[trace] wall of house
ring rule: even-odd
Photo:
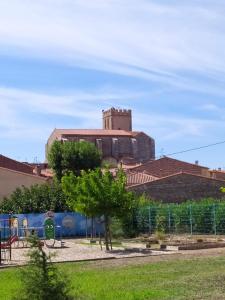
[[[220,190],[221,186],[225,186],[225,181],[212,179],[200,176],[197,176],[189,174],[182,173],[164,178],[147,183],[130,187],[129,186],[129,190],[131,190],[138,194],[142,194],[145,193],[148,197],[152,199],[170,203],[171,202],[177,203],[192,199],[197,200],[210,197],[221,199],[225,196]]]
[[[19,172],[8,169],[2,168],[0,168],[0,201],[5,197],[10,196],[11,193],[17,188],[22,186],[29,187],[32,185],[37,184],[41,184],[46,182],[46,178]]]
[[[210,176],[215,179],[225,180],[225,172],[223,171],[217,171],[214,170],[210,171]]]

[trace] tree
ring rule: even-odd
[[[52,145],[48,154],[48,161],[50,166],[54,171],[57,179],[60,181],[63,175],[63,168],[64,170],[63,163],[63,144],[59,141],[54,141]]]
[[[225,193],[225,187],[221,187],[220,190],[222,193]]]
[[[52,210],[56,212],[61,212],[69,209],[66,202],[66,196],[63,192],[61,186],[57,181],[53,181],[52,184],[47,184],[37,185],[37,184],[30,187],[24,187],[18,188],[12,193],[10,197],[4,199],[0,204],[0,213],[7,213],[11,212],[16,213],[40,213]]]
[[[46,254],[42,247],[40,242],[36,236],[32,236],[29,240],[31,244],[31,249],[28,254],[30,259],[28,267],[21,270],[22,291],[16,297],[16,299],[21,300],[47,300],[51,299],[60,300],[65,300],[74,299],[70,294],[70,287],[68,279],[62,272],[59,272],[58,268],[54,265],[51,260],[51,256]]]
[[[62,186],[63,190],[68,197],[68,204],[70,208],[83,214],[89,217],[99,217],[104,216],[106,249],[109,250],[110,230],[110,219],[113,217],[121,218],[131,210],[134,205],[135,198],[132,193],[126,190],[126,176],[122,170],[118,171],[117,175],[114,177],[108,169],[102,171],[101,169],[97,169],[90,171],[82,171],[81,176],[75,176],[72,172],[62,178]]]
[[[100,167],[101,161],[101,154],[94,144],[85,141],[77,142],[68,141],[62,144],[60,141],[54,141],[49,153],[48,156],[49,165],[54,171],[58,180],[61,180],[62,177],[66,172],[71,171],[78,176],[82,170],[86,171],[90,169],[94,169]]]

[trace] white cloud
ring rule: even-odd
[[[203,116],[196,118],[179,114],[176,115],[171,112],[166,114],[161,114],[153,112],[151,114],[147,113],[143,113],[137,112],[134,117],[134,123],[135,127],[140,129],[152,136],[156,136],[161,143],[165,143],[187,139],[200,138],[210,137],[210,131],[222,128],[224,125],[224,121],[220,120],[208,119]]]
[[[102,88],[99,90],[85,92],[79,90],[59,95],[35,92],[27,90],[17,89],[12,88],[0,87],[0,103],[1,107],[0,114],[0,121],[1,137],[14,138],[28,138],[40,140],[46,139],[48,134],[56,127],[59,128],[61,124],[58,118],[61,117],[67,117],[74,118],[74,128],[79,123],[79,127],[94,128],[101,127],[101,108],[107,108],[114,105],[122,99],[125,101],[140,97],[142,93],[133,93],[125,91],[118,91],[116,92],[108,88]],[[44,122],[40,122],[40,118],[44,118]]]
[[[225,46],[224,33],[225,29],[224,18],[225,6],[219,0],[199,2],[191,1],[171,1],[173,2],[142,0],[110,0],[106,1],[100,0],[41,0],[37,1],[21,0],[2,1],[0,3],[0,43],[2,52],[42,57],[46,59],[54,59],[70,65],[79,65],[83,67],[109,71],[166,83],[184,89],[207,90],[213,93],[223,92],[221,85],[225,80],[225,55],[224,50]],[[207,85],[198,78],[206,78],[211,81]]]
[[[56,95],[49,93],[42,93],[26,90],[0,87],[0,121],[1,141],[9,140],[14,141],[18,140],[23,141],[25,147],[35,142],[42,144],[42,150],[47,139],[54,128],[61,128],[65,127],[76,128],[101,128],[101,109],[115,105],[129,108],[133,108],[132,100],[136,99],[140,99],[140,103],[144,101],[146,95],[129,91],[116,91],[111,88],[103,88],[100,90],[77,91]],[[144,131],[151,136],[156,139],[157,148],[163,147],[165,153],[176,151],[180,149],[190,148],[195,140],[196,145],[201,145],[213,142],[223,138],[223,134],[224,122],[223,118],[208,118],[203,114],[193,117],[190,114],[170,111],[162,112],[159,106],[152,110],[148,109],[142,110],[141,105],[133,111],[133,126],[134,130]],[[213,107],[206,103],[205,108],[212,109]],[[120,99],[123,99],[123,106]],[[70,123],[66,123],[69,118]]]
[[[91,128],[101,128],[101,109],[110,107],[117,103],[121,105],[121,98],[128,108],[128,103],[132,104],[132,100],[137,99],[141,99],[142,94],[134,93],[127,91],[118,91],[116,92],[111,89],[105,89],[90,91],[72,91],[74,92],[59,95],[39,93],[25,90],[0,87],[0,102],[1,106],[0,119],[0,128],[4,129],[3,136],[10,138],[19,138],[23,137],[39,140],[46,139],[54,127],[60,128],[61,123],[55,123],[61,117],[67,117],[74,118],[74,128],[78,127]],[[165,114],[154,111],[147,113],[141,112],[137,107],[133,115],[134,123],[134,129],[142,130],[152,136],[159,136],[161,141],[174,140],[184,136],[193,137],[203,136],[208,132],[208,128],[214,128],[219,126],[223,126],[222,121],[216,120],[205,119],[204,116],[196,118],[186,116],[176,115],[172,112]],[[41,118],[45,118],[43,122],[39,122]],[[55,116],[59,117],[56,120]]]

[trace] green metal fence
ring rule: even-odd
[[[225,234],[225,203],[221,202],[222,203],[204,204],[198,204],[178,205],[172,204],[168,205],[152,206],[145,207],[139,210],[136,216],[136,220],[135,220],[138,232],[141,233],[147,233],[151,234],[157,231],[163,232],[167,234],[180,234],[184,233],[189,234]]]

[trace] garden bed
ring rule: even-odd
[[[163,250],[177,251],[182,250],[192,250],[205,249],[216,248],[220,248],[225,247],[225,242],[192,242],[188,243],[182,243],[184,244],[179,243],[175,243],[161,244],[160,249]]]

